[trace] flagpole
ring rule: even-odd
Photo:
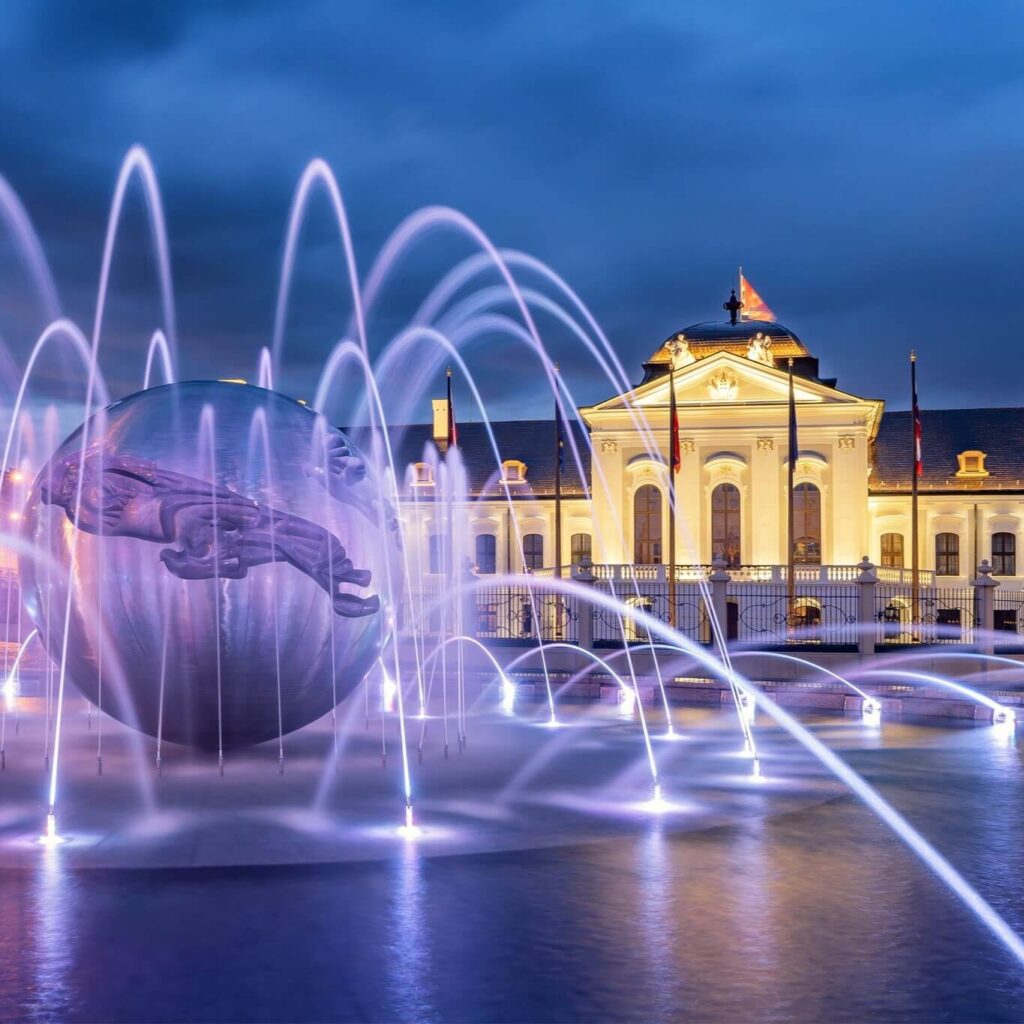
[[[561,578],[562,572],[562,512],[561,489],[561,467],[563,455],[562,422],[559,405],[557,376],[560,371],[557,362],[553,368],[555,376],[554,412],[555,416],[555,495],[554,518],[554,578]]]
[[[452,463],[449,462],[447,480],[445,509],[447,522],[445,559],[448,565],[444,566],[450,581],[454,579],[456,574],[454,563],[454,538],[452,478]],[[455,422],[452,398],[452,370],[449,366],[446,373],[447,383],[447,416],[446,459],[450,459],[452,450],[457,444],[457,428]]]
[[[677,413],[674,383],[674,355],[670,352],[669,382],[670,388],[669,419],[669,441],[668,445],[669,457],[669,572],[668,586],[669,626],[675,630],[677,621],[676,596],[676,500],[675,474],[677,470],[676,455]]]
[[[795,464],[797,455],[796,413],[793,378],[793,357],[788,358],[788,399],[789,409],[787,491],[788,516],[787,531],[787,621],[792,628],[794,624],[795,600],[794,555],[795,540],[794,489]]]
[[[920,620],[919,556],[918,517],[918,478],[920,463],[918,451],[919,439],[919,414],[916,379],[916,353],[912,349],[910,357],[912,403],[911,429],[912,433],[911,518],[912,620],[915,624],[915,637],[917,624]]]

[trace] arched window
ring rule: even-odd
[[[576,533],[571,535],[571,562],[574,564],[581,562],[584,557],[592,558],[592,536],[588,533]]]
[[[712,513],[712,556],[723,556],[730,567],[739,567],[741,563],[741,548],[740,491],[733,483],[722,483],[713,490],[711,499]]]
[[[1016,576],[1015,560],[1016,556],[1016,539],[1015,534],[1007,532],[999,532],[992,535],[992,567],[994,575]]]
[[[494,574],[496,570],[496,537],[491,534],[480,534],[476,536],[475,549],[475,557],[477,572],[481,574]]]
[[[523,556],[524,568],[534,572],[544,567],[544,543],[542,534],[533,533],[523,536]]]
[[[881,566],[889,568],[902,568],[904,564],[904,550],[903,535],[899,533],[884,533],[881,537]]]
[[[794,532],[794,547],[793,558],[795,563],[806,564],[821,564],[821,495],[819,489],[813,483],[800,483],[794,488],[793,497]]]
[[[944,532],[936,535],[935,542],[935,571],[938,576],[956,576],[960,575],[959,560],[959,535],[951,532]]]
[[[649,484],[640,487],[634,494],[634,562],[638,564],[659,564],[662,560],[662,501],[660,489]]]

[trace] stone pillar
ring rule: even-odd
[[[860,571],[856,581],[858,588],[858,652],[863,655],[875,653],[876,629],[875,590],[878,580],[873,564],[865,554],[857,567]]]
[[[715,556],[712,562],[712,572],[708,579],[711,592],[712,612],[719,625],[723,641],[728,641],[728,621],[727,598],[728,585],[731,579],[728,569],[728,564],[725,558],[720,554]]]
[[[580,647],[586,649],[593,649],[593,629],[594,609],[592,604],[582,595],[578,599],[578,627],[577,634]],[[576,569],[573,576],[575,582],[592,588],[596,582],[597,578],[593,572],[591,560],[589,556],[584,555]]]
[[[979,653],[990,655],[994,653],[994,592],[1000,581],[992,578],[992,568],[988,560],[983,559],[977,569],[978,576],[970,584],[974,588],[975,598],[976,626],[977,633],[976,638]]]

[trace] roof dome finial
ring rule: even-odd
[[[727,302],[723,303],[723,308],[730,313],[730,324],[736,324],[739,311],[743,308],[743,303],[737,298],[735,289],[732,289],[730,298]]]

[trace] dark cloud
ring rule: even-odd
[[[419,205],[448,203],[473,217],[497,244],[531,252],[555,267],[587,300],[631,370],[673,329],[716,316],[739,262],[778,312],[848,389],[902,403],[905,352],[920,350],[923,394],[932,405],[1018,404],[1024,360],[1015,298],[1023,271],[1018,242],[1024,211],[1021,189],[1024,14],[1015,3],[704,4],[634,3],[413,4],[333,3],[80,4],[7,2],[0,34],[0,170],[20,192],[42,234],[69,312],[85,324],[90,320],[107,206],[120,158],[134,141],[146,145],[158,167],[169,221],[185,370],[193,375],[248,375],[271,330],[276,279],[291,190],[308,158],[325,156],[343,184],[363,270],[395,224]],[[288,387],[302,393],[349,318],[339,253],[323,203],[305,233],[289,336]],[[115,271],[107,370],[121,388],[141,374],[140,345],[159,315],[141,199],[133,198]],[[438,238],[412,257],[376,325],[379,340],[396,327],[450,265],[472,251],[467,244]],[[499,338],[489,338],[471,351],[485,392],[501,415],[531,412],[531,370]],[[0,242],[0,334],[22,358],[37,326],[6,242]],[[568,339],[544,322],[582,401],[603,397],[597,375],[571,357]]]

